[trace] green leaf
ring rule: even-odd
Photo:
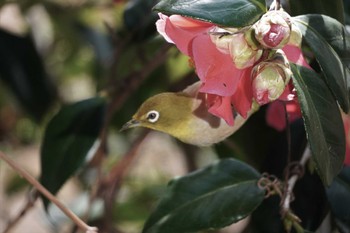
[[[350,167],[344,167],[341,172],[334,180],[330,187],[327,190],[327,194],[333,215],[339,220],[343,223],[349,226],[350,226],[350,207],[349,209],[350,203]]]
[[[55,115],[47,125],[41,150],[41,172],[40,181],[51,193],[55,194],[65,182],[71,176],[83,165],[87,155],[92,152],[92,148],[100,132],[103,122],[105,110],[105,100],[101,98],[92,98],[74,104],[62,107],[59,112]],[[48,201],[44,198],[44,204],[47,209]]]
[[[298,98],[301,108],[308,139],[318,173],[325,185],[330,185],[333,179],[340,171],[342,167],[345,153],[345,135],[340,112],[337,103],[322,78],[317,75],[313,70],[303,67],[295,65],[292,65],[293,77],[293,82],[297,91]]]
[[[312,13],[317,14],[324,14],[336,19],[341,22],[344,22],[344,7],[343,0],[310,0],[306,1],[302,0],[294,0],[290,1],[287,2],[289,2],[292,15],[299,15]]]
[[[40,121],[44,116],[57,98],[57,92],[46,71],[42,60],[37,51],[31,37],[22,37],[15,35],[13,35],[3,30],[0,30],[0,80],[7,85],[22,106],[36,121]]]
[[[224,26],[231,27],[241,27],[253,24],[255,22],[266,12],[266,5],[265,0],[223,0],[219,1],[215,0],[163,0],[154,7],[154,9],[168,15],[175,14],[186,16]]]
[[[342,61],[336,51],[344,51],[339,55],[348,56],[348,54],[344,55],[346,50],[346,44],[344,38],[344,32],[343,25],[331,18],[326,16],[312,15],[305,15],[307,16],[296,17],[294,21],[302,32],[303,36],[313,52],[324,74],[327,83],[333,94],[336,98],[344,112],[348,112],[349,108],[349,94],[348,94],[346,77],[347,73],[346,68],[343,64]],[[331,44],[327,42],[331,42]]]
[[[151,0],[129,0],[126,5],[123,15],[123,19],[125,27],[128,31],[133,33],[133,38],[137,42],[144,41],[151,36],[155,34],[156,30],[155,24],[158,18],[159,18],[156,12],[152,12],[152,7],[159,1]]]
[[[192,232],[212,228],[220,228],[241,220],[255,210],[264,198],[265,191],[259,188],[256,183],[261,175],[251,167],[244,163],[233,159],[227,159],[219,161],[215,164],[170,182],[165,194],[157,207],[145,224],[143,231],[145,233],[177,233]]]

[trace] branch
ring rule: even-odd
[[[27,202],[18,215],[9,221],[8,221],[7,225],[3,231],[2,233],[8,233],[13,226],[15,226],[18,222],[27,212],[29,210],[34,206],[34,204],[38,197],[38,193],[34,190],[34,192],[32,195],[29,191],[29,193],[28,197]]]
[[[31,184],[43,195],[53,203],[68,217],[80,228],[87,233],[97,233],[98,229],[95,227],[89,226],[70,210],[64,206],[64,204],[59,201],[54,195],[50,193],[47,189],[25,170],[17,165],[16,163],[5,154],[0,151],[0,158],[3,160],[11,167],[21,176],[24,178]]]
[[[105,209],[104,218],[105,226],[109,226],[111,222],[113,222],[112,216],[113,214],[113,204],[117,195],[124,178],[126,175],[131,165],[134,161],[136,157],[138,151],[142,143],[148,134],[149,134],[150,130],[144,129],[135,141],[134,141],[129,150],[123,157],[111,170],[108,175],[103,178],[102,179],[99,184],[98,191],[99,195],[104,197],[105,203]],[[108,232],[110,231],[108,228]]]
[[[282,201],[282,213],[289,213],[290,211],[290,204],[292,200],[292,195],[295,184],[299,177],[299,174],[293,174],[289,179],[286,185],[287,187],[285,193],[285,195]],[[306,146],[305,150],[298,164],[302,167],[304,168],[307,161],[310,159],[311,155],[311,151],[309,147],[310,146]]]

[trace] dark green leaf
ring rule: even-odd
[[[41,120],[57,97],[56,90],[48,77],[41,59],[30,37],[21,37],[10,34],[6,31],[0,30],[0,78],[13,92],[15,96],[21,104],[24,109],[37,121]]]
[[[281,217],[280,210],[280,205],[281,199],[276,195],[274,195],[270,197],[265,199],[264,200],[260,206],[254,211],[251,217],[251,229],[250,233],[285,233],[285,231]]]
[[[316,231],[320,226],[329,212],[329,208],[327,199],[325,189],[320,179],[315,172],[312,174],[307,170],[304,175],[296,184],[293,191],[294,196],[295,200],[291,204],[291,208],[296,215],[302,220],[301,224],[304,229],[312,231]]]
[[[309,14],[311,13],[328,15],[329,16],[336,19],[341,22],[344,22],[344,9],[343,0],[310,0],[306,1],[302,0],[291,0],[293,1],[289,1],[292,15],[296,15]]]
[[[266,12],[266,4],[264,0],[223,0],[219,1],[215,0],[163,0],[153,8],[156,10],[170,15],[173,14],[177,14],[194,18],[224,26],[237,27],[241,27],[253,24],[255,22]]]
[[[326,81],[344,112],[348,112],[349,108],[349,98],[346,82],[346,67],[344,67],[342,61],[336,52],[336,50],[327,42],[329,41],[338,51],[346,51],[346,46],[344,38],[344,30],[342,25],[331,18],[326,16],[307,15],[305,16],[295,18],[294,22],[298,25],[306,41],[312,50],[324,74]]]
[[[301,107],[303,117],[307,135],[310,146],[316,166],[318,172],[324,184],[330,185],[333,179],[340,171],[343,164],[345,152],[345,135],[340,112],[337,103],[323,80],[314,71],[307,68],[295,65],[292,65],[293,77],[293,82],[296,88],[299,102]]]
[[[58,191],[68,178],[74,174],[84,163],[85,159],[88,154],[93,152],[93,146],[100,132],[103,122],[105,110],[105,100],[101,98],[93,98],[70,105],[62,107],[60,111],[51,119],[46,129],[41,150],[41,172],[40,181],[50,192],[54,194]],[[49,203],[44,199],[45,207]]]
[[[330,187],[327,190],[328,199],[332,210],[332,212],[336,218],[349,227],[350,227],[350,171],[350,167],[344,167],[341,172],[334,180]]]
[[[153,35],[156,31],[155,23],[158,18],[157,12],[152,12],[153,6],[159,1],[153,0],[130,0],[127,4],[123,16],[125,26],[128,30],[128,31],[133,33],[133,38],[137,41],[141,41],[146,39]]]
[[[265,192],[257,186],[257,181],[260,176],[253,168],[244,163],[237,160],[229,159],[224,159],[213,165],[170,182],[166,192],[159,205],[146,222],[143,232],[152,233],[160,232],[163,233],[181,233],[197,231],[212,228],[220,228],[236,222],[250,214],[263,200]]]

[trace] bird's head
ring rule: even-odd
[[[133,116],[131,120],[124,125],[121,130],[124,130],[135,127],[144,127],[164,132],[178,137],[185,132],[181,132],[187,129],[184,126],[192,114],[193,98],[189,96],[184,93],[162,93],[151,97],[144,102]]]

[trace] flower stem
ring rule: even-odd
[[[5,154],[0,151],[0,158],[3,160],[11,167],[21,176],[24,178],[31,184],[42,194],[47,198],[59,208],[60,208],[63,213],[68,217],[80,228],[87,233],[97,233],[98,229],[95,227],[89,226],[70,210],[63,205],[65,204],[62,203],[40,183],[32,176],[25,170],[19,166],[11,159]]]

